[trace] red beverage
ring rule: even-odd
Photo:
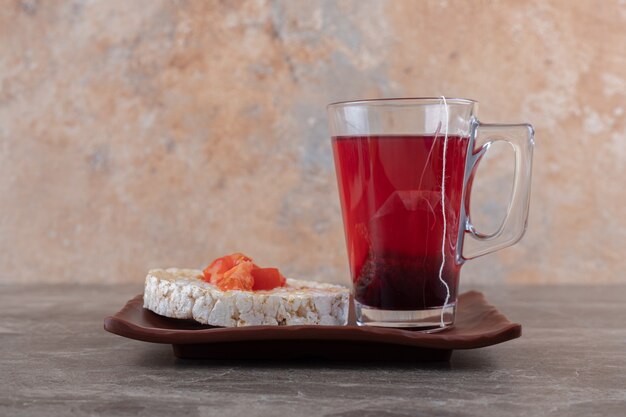
[[[460,210],[469,137],[448,136],[445,157],[446,165],[444,202],[445,216],[445,243],[442,258],[442,242],[444,231],[444,217],[441,203],[444,142],[444,136],[394,135],[333,137],[333,146],[351,273],[354,284],[356,300],[366,306],[388,310],[420,310],[443,307],[450,290],[448,302],[455,302],[460,266],[457,257],[457,246],[460,227]],[[445,258],[442,279],[447,283],[448,289],[439,278],[440,266]]]

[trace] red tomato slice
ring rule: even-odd
[[[205,280],[215,285],[223,291],[232,290],[268,290],[286,285],[285,277],[281,275],[277,268],[260,268],[255,264],[251,258],[241,253],[235,253],[215,259],[208,267],[203,270]]]
[[[211,282],[215,284],[221,291],[236,290],[243,290],[248,291],[252,290],[254,282],[251,272],[254,267],[253,263],[249,261],[240,263],[231,269],[220,275],[217,275]]]
[[[229,256],[225,256],[220,258],[215,259],[210,265],[203,270],[204,276],[205,281],[211,282],[217,278],[217,276],[221,275],[235,266],[233,259]]]
[[[282,276],[277,268],[255,268],[257,269],[252,269],[251,273],[254,280],[253,290],[270,290],[274,288],[284,286],[285,284],[285,278]]]
[[[229,255],[228,255],[215,259],[208,267],[203,270],[204,275],[204,279],[209,282],[214,283],[218,278],[220,276],[237,265],[241,264],[243,262],[252,262],[252,259],[241,253],[234,253]],[[253,264],[254,268],[257,266]]]
[[[234,253],[228,256],[233,260],[234,265],[237,265],[243,262],[253,262],[252,258],[249,257],[241,253]]]

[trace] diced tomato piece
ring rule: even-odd
[[[252,276],[254,279],[254,284],[252,288],[254,290],[270,290],[274,288],[284,286],[286,281],[277,268],[256,268],[251,271]]]
[[[211,279],[211,283],[215,284],[221,291],[236,290],[243,290],[248,291],[252,290],[254,282],[251,272],[255,265],[249,261],[243,261],[221,275],[217,275]]]

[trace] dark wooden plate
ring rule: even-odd
[[[356,326],[352,311],[348,326],[318,326],[310,325],[288,326],[260,326],[233,328],[214,327],[202,325],[194,321],[166,318],[143,308],[143,298],[141,294],[132,299],[115,315],[105,318],[104,325],[105,330],[127,338],[156,343],[172,344],[175,356],[181,358],[228,359],[277,359],[314,357],[327,359],[381,361],[448,361],[454,349],[475,349],[501,343],[521,336],[521,325],[510,321],[493,306],[488,304],[482,292],[470,291],[459,295],[456,323],[453,328],[437,333],[426,333],[402,329]]]

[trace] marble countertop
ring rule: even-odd
[[[170,346],[133,341],[105,332],[102,327],[103,317],[116,312],[130,297],[142,291],[140,286],[72,286],[68,285],[24,286],[0,286],[0,416],[80,416],[84,415],[159,416],[175,415],[196,416],[376,416],[440,415],[517,416],[624,416],[626,410],[626,286],[497,286],[482,288],[488,299],[512,320],[524,324],[522,338],[499,345],[473,351],[455,351],[450,364],[381,364],[327,363],[311,361],[285,362],[191,361],[174,358]]]

